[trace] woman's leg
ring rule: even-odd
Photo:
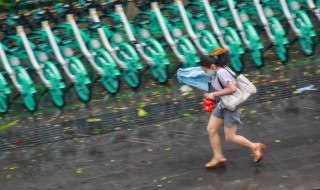
[[[230,127],[224,127],[225,136],[225,140],[229,142],[230,142],[243,146],[251,148],[255,148],[255,144],[251,142],[251,141],[240,135],[238,135],[236,134],[237,126],[234,126]]]
[[[209,122],[207,126],[207,130],[209,137],[209,138],[213,152],[213,157],[211,161],[206,164],[206,167],[214,166],[215,165],[219,162],[225,160],[226,160],[222,152],[219,134],[218,135],[218,131],[221,125],[223,125],[224,120],[211,115]]]
[[[236,134],[237,126],[232,126],[234,127],[225,127],[224,129],[225,133],[225,137],[226,141],[228,141],[242,146],[249,147],[251,150],[253,154],[254,158],[254,162],[258,162],[263,158],[263,152],[261,151],[266,149],[266,147],[264,144],[260,143],[254,143],[242,136]]]

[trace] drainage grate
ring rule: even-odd
[[[166,102],[153,105],[145,106],[144,109],[150,115],[143,117],[138,117],[136,108],[128,109],[124,111],[110,113],[95,117],[101,121],[97,122],[86,122],[87,118],[55,124],[51,126],[33,126],[28,128],[8,131],[6,134],[0,134],[0,138],[1,142],[0,147],[1,151],[33,146],[48,143],[74,138],[107,133],[112,131],[116,128],[132,128],[143,125],[149,124],[153,125],[168,120],[178,119],[185,116],[188,114],[192,115],[200,113],[203,113],[202,106],[203,96],[199,94],[192,98],[184,98],[179,100]],[[313,84],[318,87],[320,86],[320,75],[307,77],[269,84],[262,85],[258,87],[258,93],[251,98],[244,106],[269,101],[291,97],[298,95],[293,93],[295,89],[307,86]],[[308,91],[301,94],[319,93],[320,89],[313,91]]]

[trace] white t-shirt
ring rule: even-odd
[[[231,69],[227,67],[225,68],[219,67],[215,72],[212,78],[211,85],[212,83],[213,88],[217,91],[223,90],[220,84],[221,83],[223,86],[224,87],[228,84],[226,83],[230,81],[234,84],[236,83],[235,74]],[[219,84],[218,78],[219,76],[220,83]]]

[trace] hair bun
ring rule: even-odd
[[[213,58],[216,56],[220,55],[224,53],[228,52],[228,50],[220,47],[217,47],[217,48],[213,50],[210,54],[210,57]]]

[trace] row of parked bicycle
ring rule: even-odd
[[[106,90],[113,94],[119,92],[119,76],[122,75],[127,84],[133,88],[138,88],[141,82],[141,72],[142,68],[148,68],[155,80],[161,83],[166,83],[168,79],[168,58],[164,47],[169,47],[177,58],[183,67],[195,67],[200,60],[198,53],[206,55],[219,46],[229,49],[229,56],[232,67],[236,72],[241,72],[243,68],[243,56],[246,51],[250,54],[256,66],[261,67],[263,62],[262,50],[264,46],[254,24],[250,19],[246,11],[256,11],[281,61],[287,61],[288,53],[285,45],[290,41],[285,37],[286,33],[278,18],[273,15],[273,9],[282,10],[299,41],[302,51],[307,55],[312,55],[315,47],[314,41],[315,33],[312,22],[306,13],[300,9],[299,2],[294,0],[280,0],[277,5],[274,0],[256,0],[239,4],[232,0],[218,1],[201,0],[191,1],[185,6],[182,0],[172,0],[152,1],[148,0],[136,1],[136,5],[141,11],[134,20],[129,22],[122,6],[122,1],[108,0],[102,4],[98,4],[94,1],[80,0],[77,5],[71,4],[56,4],[53,9],[37,9],[30,14],[8,14],[8,18],[2,22],[2,32],[6,33],[0,44],[0,65],[4,65],[4,70],[0,75],[0,113],[5,113],[9,108],[11,102],[8,98],[11,92],[5,76],[9,76],[28,110],[35,111],[37,106],[35,95],[37,91],[29,71],[35,71],[51,96],[55,105],[59,107],[64,106],[65,87],[66,77],[71,81],[80,99],[85,102],[90,100],[91,94],[89,86],[95,79],[91,78],[88,72],[89,67],[94,70]],[[313,2],[308,0],[308,5],[320,19],[319,12]],[[234,21],[236,28],[232,27],[227,23]],[[25,28],[29,28],[31,32],[26,35]],[[159,2],[163,4],[162,8],[159,7]]]

